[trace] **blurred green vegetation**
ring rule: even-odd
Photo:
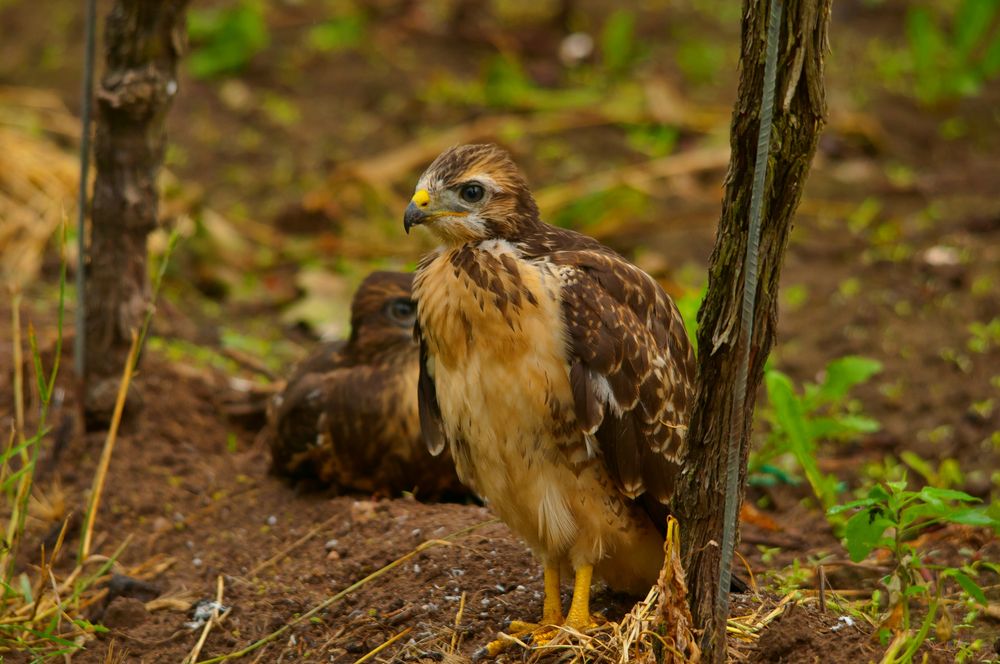
[[[232,6],[203,8],[193,6],[188,12],[188,32],[193,48],[186,58],[188,69],[196,78],[210,78],[240,72],[249,64],[253,57],[265,49],[270,42],[270,33],[264,17],[264,3],[260,0],[241,0]]]
[[[899,48],[887,48],[879,42],[872,42],[872,56],[883,78],[891,88],[914,96],[927,105],[980,93],[985,85],[1000,73],[1000,0],[959,0],[955,2],[918,2],[907,7],[903,29],[905,44]]]

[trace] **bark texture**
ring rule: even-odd
[[[719,615],[717,596],[722,535],[727,450],[731,439],[741,440],[740,496],[742,500],[754,399],[774,337],[780,272],[792,222],[825,118],[826,108],[823,75],[831,0],[785,0],[779,42],[773,127],[761,225],[759,276],[746,399],[743,412],[733,421],[732,410],[741,351],[739,346],[744,257],[748,238],[749,214],[760,106],[763,88],[769,3],[765,0],[744,0],[739,92],[731,123],[731,155],[719,228],[710,264],[707,295],[699,313],[698,391],[689,428],[689,456],[673,508],[680,522],[694,624],[702,628],[701,644],[704,662],[726,661],[725,616]]]
[[[84,383],[88,419],[106,421],[112,410],[117,384],[131,343],[131,330],[140,328],[149,299],[146,253],[147,236],[157,226],[158,208],[157,176],[162,163],[165,142],[164,129],[165,116],[178,89],[176,70],[185,39],[184,10],[188,0],[116,0],[105,22],[105,69],[97,95],[97,122],[95,138],[95,179],[85,305],[85,329],[86,333]]]

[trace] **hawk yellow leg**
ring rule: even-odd
[[[597,623],[592,617],[589,610],[589,599],[593,569],[592,565],[583,565],[576,570],[572,602],[564,624],[568,627],[581,631],[594,627]]]
[[[543,610],[541,623],[544,625],[557,625],[562,623],[563,619],[560,592],[560,574],[559,567],[554,565],[546,565],[544,571],[544,593]]]

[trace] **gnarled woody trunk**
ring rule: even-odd
[[[95,143],[96,179],[94,189],[85,317],[86,336],[84,381],[87,415],[106,422],[113,406],[117,383],[131,343],[131,330],[140,328],[149,297],[146,257],[146,236],[156,227],[158,204],[156,183],[164,152],[164,119],[177,89],[176,71],[185,36],[184,11],[187,0],[116,0],[105,24],[105,69],[97,95],[98,109]]]
[[[756,308],[745,406],[734,422],[731,413],[741,351],[739,347],[743,263],[745,256],[758,123],[764,78],[768,9],[768,0],[744,0],[739,92],[732,119],[731,138],[732,151],[716,244],[710,260],[708,290],[699,315],[698,393],[689,428],[689,456],[674,507],[680,525],[694,623],[704,629],[701,638],[703,662],[723,662],[726,656],[725,619],[717,609],[717,592],[723,521],[727,451],[730,439],[741,439],[740,497],[745,479],[754,399],[774,337],[780,271],[791,225],[826,116],[823,74],[831,0],[785,0],[778,53],[776,97],[767,183],[764,192]]]

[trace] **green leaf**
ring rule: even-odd
[[[984,77],[992,77],[1000,72],[1000,34],[996,34],[989,42],[979,64],[979,68]]]
[[[309,47],[319,52],[334,52],[352,48],[358,46],[364,38],[366,26],[364,16],[360,14],[351,14],[323,22],[309,29],[306,36],[306,41]]]
[[[881,501],[884,502],[888,500],[889,494],[882,485],[878,484],[872,486],[868,494],[868,499]]]
[[[30,350],[33,361],[40,398],[43,403],[48,403],[50,397],[40,354],[38,350],[37,339],[33,326],[29,324],[28,333],[28,337]]]
[[[987,606],[988,602],[984,592],[969,576],[957,569],[952,568],[943,571],[943,576],[954,578],[955,580],[970,597],[983,606]]]
[[[933,483],[937,475],[931,464],[912,451],[907,450],[900,453],[900,457],[902,461],[919,474],[927,481]]]
[[[978,527],[990,527],[995,529],[1000,527],[1000,521],[992,517],[983,509],[972,508],[956,512],[949,516],[948,520],[953,523]]]
[[[838,514],[859,508],[873,507],[879,504],[880,501],[870,498],[857,500],[847,503],[833,506],[827,510],[827,514],[832,515]]]
[[[959,6],[954,18],[954,45],[961,62],[966,63],[973,50],[980,42],[983,36],[990,27],[999,5],[996,0],[964,0]]]
[[[845,398],[852,388],[867,381],[882,370],[882,364],[875,360],[858,356],[847,356],[830,362],[825,369],[825,377],[816,394],[817,402],[835,402]]]
[[[888,498],[892,495],[898,494],[903,492],[906,490],[907,482],[904,478],[903,480],[891,481],[886,483],[890,491],[886,498]]]
[[[635,17],[632,12],[619,9],[610,15],[604,26],[601,39],[601,51],[605,68],[612,74],[620,74],[626,71],[632,63],[635,53]]]
[[[769,401],[774,410],[777,423],[788,439],[789,449],[801,467],[815,494],[820,500],[824,508],[831,508],[836,501],[837,487],[837,479],[819,472],[815,452],[815,442],[810,435],[803,404],[796,394],[791,379],[780,371],[772,370],[765,374]]]
[[[893,525],[891,521],[876,510],[862,510],[849,519],[845,528],[845,535],[846,545],[850,557],[853,562],[859,562],[865,559],[873,549],[880,545],[882,536],[886,529]]]
[[[910,8],[906,15],[905,29],[911,52],[913,56],[915,70],[924,72],[939,71],[941,63],[938,58],[944,46],[945,40],[940,30],[936,24],[929,8],[920,6]]]
[[[269,32],[263,16],[263,9],[255,3],[245,1],[234,7],[194,10],[188,11],[188,29],[191,40],[195,47],[188,58],[188,65],[193,75],[199,78],[209,78],[238,71],[244,68],[254,56],[269,44]]]
[[[921,489],[919,496],[927,502],[940,501],[981,502],[978,498],[957,490],[940,488],[936,487],[926,486]]]
[[[31,584],[26,574],[23,573],[18,576],[18,580],[20,588],[20,593],[24,600],[25,604],[30,604],[34,602]]]
[[[879,423],[874,419],[858,415],[838,415],[834,417],[826,417],[812,418],[808,423],[811,436],[817,439],[851,439],[863,434],[874,433],[881,428]]]

